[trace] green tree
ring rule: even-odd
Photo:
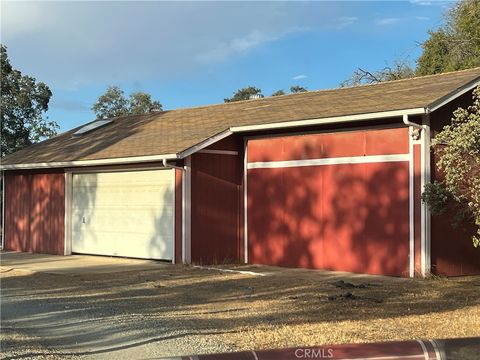
[[[437,30],[429,32],[430,37],[422,44],[423,52],[417,61],[417,75],[425,75],[458,70],[480,66],[480,1],[476,0],[461,0],[454,7],[447,12],[445,24]]]
[[[278,90],[271,94],[273,95],[270,96],[277,96],[284,95],[286,94],[284,90],[283,89],[279,89],[281,90]]]
[[[249,100],[252,96],[256,95],[262,97],[264,96],[261,93],[261,89],[257,88],[253,86],[250,86],[243,88],[236,91],[231,98],[225,98],[224,101],[225,103],[238,101],[245,100]]]
[[[109,86],[104,94],[99,97],[92,107],[92,109],[96,115],[97,118],[101,119],[133,114],[142,114],[154,111],[158,111],[162,110],[161,102],[152,100],[152,98],[150,94],[143,92],[137,92],[131,93],[128,99],[125,96],[124,91],[117,86]]]
[[[292,93],[296,93],[307,92],[308,90],[304,87],[296,85],[294,85],[290,87],[290,92]]]
[[[44,113],[48,110],[48,106],[52,93],[47,85],[28,75],[24,75],[18,70],[14,69],[9,60],[6,47],[0,44],[1,78],[1,126],[0,130],[1,134],[1,155],[2,157],[34,143],[57,134],[58,125],[53,121],[49,121],[47,117],[44,117]]]
[[[96,117],[100,119],[121,116],[128,114],[129,110],[128,105],[128,101],[125,97],[123,90],[116,86],[109,86],[104,94],[99,97],[97,101],[93,104],[92,109],[96,115]]]
[[[162,111],[162,106],[160,102],[152,100],[152,98],[150,94],[143,92],[136,92],[131,94],[130,93],[129,104],[129,113],[134,114],[140,114],[147,113],[153,111]]]
[[[473,94],[473,105],[465,109],[459,108],[454,112],[451,125],[447,125],[435,137],[432,142],[433,149],[439,157],[436,165],[444,175],[444,181],[428,184],[422,197],[434,214],[440,213],[453,206],[457,213],[463,218],[473,219],[478,228],[476,233],[473,237],[473,243],[475,247],[480,246],[480,87],[476,87]]]

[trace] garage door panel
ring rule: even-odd
[[[153,171],[121,172],[92,174],[75,174],[73,178],[72,231],[72,252],[108,255],[171,260],[173,255],[174,221],[174,174],[172,170],[157,170]]]
[[[284,259],[284,249],[283,245],[285,236],[285,232],[283,203],[284,190],[283,171],[280,169],[265,169],[265,171],[248,171],[249,188],[248,205],[248,217],[249,229],[255,229],[255,231],[249,231],[248,236],[250,240],[248,244],[249,248],[249,256],[250,262],[257,263],[270,264],[281,263]],[[261,207],[256,205],[261,203]]]
[[[303,267],[401,276],[408,275],[409,263],[409,161],[396,159],[382,162],[357,161],[345,164],[297,166],[282,168],[283,164],[254,167],[247,169],[247,229],[249,262],[295,267]],[[394,146],[403,147],[404,139]],[[332,142],[343,137],[332,136]],[[250,150],[250,140],[247,146]],[[379,150],[385,145],[379,145]]]

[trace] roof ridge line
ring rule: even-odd
[[[172,111],[176,111],[207,108],[219,106],[227,106],[230,104],[237,104],[257,102],[263,102],[269,100],[273,98],[281,98],[289,96],[300,96],[308,94],[316,93],[333,91],[337,91],[345,89],[360,88],[364,87],[381,85],[386,84],[397,82],[403,82],[423,78],[429,78],[434,77],[443,76],[454,73],[461,73],[470,71],[475,70],[480,70],[480,67],[475,67],[473,68],[465,69],[434,74],[415,76],[408,78],[384,81],[375,83],[355,85],[342,87],[311,90],[307,90],[306,92],[285,94],[283,95],[271,96],[267,96],[263,98],[257,99],[249,99],[229,102],[201,105],[190,107],[184,107],[160,111],[159,114],[163,112]]]

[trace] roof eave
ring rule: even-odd
[[[85,160],[80,160],[57,162],[30,163],[22,164],[14,164],[0,165],[0,170],[28,170],[33,169],[56,168],[78,167],[91,166],[109,165],[130,164],[135,163],[135,164],[152,162],[178,159],[178,154],[165,154],[163,155],[156,155],[132,157],[116,158],[107,159]]]
[[[149,156],[118,158],[94,160],[83,160],[63,162],[52,162],[25,164],[20,164],[0,165],[0,170],[12,170],[29,169],[52,168],[73,167],[107,165],[114,165],[134,163],[140,163],[165,160],[183,159],[213,144],[234,133],[239,133],[300,127],[328,124],[342,123],[399,117],[406,115],[421,115],[433,111],[429,108],[421,107],[416,108],[411,108],[379,112],[356,114],[340,116],[309,119],[279,122],[265,124],[231,127],[203,141],[176,154],[169,154]]]
[[[330,117],[310,119],[290,121],[278,122],[265,124],[231,127],[191,147],[186,149],[178,154],[179,158],[183,159],[234,133],[251,132],[258,131],[279,129],[295,127],[301,127],[326,124],[360,121],[369,120],[373,120],[383,118],[402,117],[404,115],[420,115],[426,113],[426,109],[422,107],[418,108],[414,108],[398,110],[379,112]]]
[[[430,104],[426,108],[428,112],[432,112],[440,108],[450,102],[478,86],[480,86],[480,76],[471,81],[452,92],[436,100]]]

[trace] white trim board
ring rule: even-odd
[[[428,205],[421,199],[421,270],[422,276],[428,275],[431,271],[431,226],[430,211]],[[430,138],[431,140],[430,121],[430,115],[426,114],[423,120],[424,126],[421,136],[421,192],[423,192],[426,184],[430,183],[431,179]]]
[[[248,179],[247,172],[248,166],[247,168],[248,160],[248,140],[244,138],[244,157],[243,161],[244,171],[243,175],[244,185],[244,195],[243,193],[244,201],[243,205],[244,209],[244,263],[248,264],[248,206],[248,197],[247,186]]]
[[[381,162],[407,162],[410,158],[409,154],[395,154],[393,155],[377,155],[365,156],[343,157],[299,160],[278,161],[264,162],[254,162],[246,164],[248,169],[277,168],[299,167],[314,166],[348,164],[380,163]]]
[[[218,150],[202,149],[204,150],[199,150],[198,153],[210,154],[221,155],[231,155],[235,156],[238,155],[238,151],[224,150]]]
[[[185,163],[182,180],[182,262],[187,264],[191,262],[191,158],[190,156],[186,158]]]
[[[5,249],[4,248],[5,240],[5,174],[2,170],[1,174],[2,184],[2,210],[1,239],[1,250]]]
[[[177,229],[177,224],[176,220],[177,214],[177,210],[176,208],[177,204],[176,200],[177,200],[176,182],[177,170],[176,168],[171,168],[173,172],[172,180],[173,198],[173,214],[172,218],[173,222],[172,226],[173,230],[173,244],[172,249],[173,251],[171,263],[174,264],[176,263],[176,247],[177,243],[176,239]]]
[[[417,108],[380,112],[369,113],[350,115],[330,117],[301,120],[290,121],[270,123],[266,124],[231,127],[229,130],[233,133],[260,130],[266,130],[282,128],[297,127],[337,123],[379,119],[384,118],[401,117],[404,115],[421,115],[426,113],[426,109],[422,107],[421,108]]]
[[[182,151],[178,153],[178,157],[182,159],[187,157],[209,146],[210,145],[215,143],[227,137],[233,133],[230,129],[227,129],[223,131],[206,139],[205,140]]]
[[[53,162],[37,163],[23,164],[1,165],[0,169],[5,170],[34,169],[39,168],[57,168],[76,167],[87,166],[110,165],[150,162],[155,161],[160,161],[164,159],[172,160],[173,159],[177,159],[177,154],[168,154],[164,155],[141,156],[133,157],[115,158],[109,159],[87,160],[79,160],[60,162]]]
[[[73,176],[72,172],[65,172],[65,208],[64,233],[65,231],[64,240],[64,255],[72,255],[71,247],[72,249],[72,228],[71,226],[72,222],[71,218],[72,190],[73,190],[72,185]]]
[[[409,136],[409,277],[413,278],[415,274],[415,257],[414,218],[414,146],[414,142],[411,136]],[[410,135],[412,129],[410,127]]]

